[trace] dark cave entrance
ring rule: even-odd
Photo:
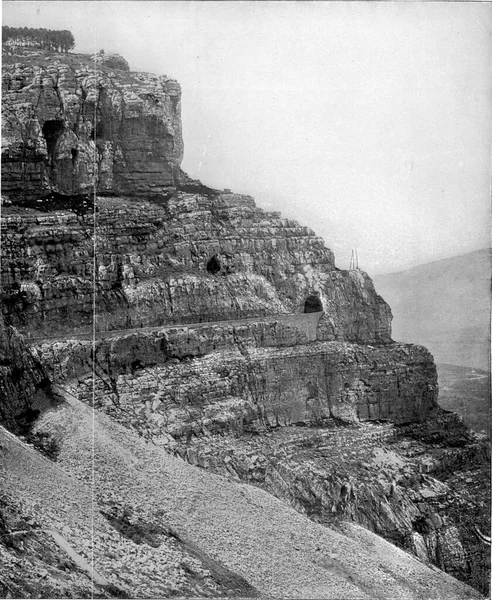
[[[48,159],[51,164],[53,163],[54,156],[56,144],[64,128],[64,123],[60,120],[49,120],[44,123],[42,128],[42,132],[44,137],[46,141],[47,147]]]
[[[323,306],[321,301],[319,297],[315,295],[311,295],[307,297],[304,306],[304,313],[308,313],[323,312]]]
[[[210,259],[207,264],[207,271],[212,274],[215,274],[219,272],[221,268],[221,265],[217,255],[213,255]]]

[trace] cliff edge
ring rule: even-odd
[[[128,193],[155,196],[175,187],[183,154],[180,109],[181,88],[177,82],[167,77],[112,69],[103,63],[95,64],[88,55],[58,54],[46,51],[17,49],[15,55],[4,55],[2,78],[2,193],[19,201],[39,198],[54,193],[71,196],[90,194],[95,190],[100,193]]]

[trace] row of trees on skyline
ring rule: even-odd
[[[18,27],[2,26],[2,44],[9,46],[34,47],[57,52],[67,52],[75,47],[75,39],[69,30],[53,30],[41,28],[40,29],[23,27]]]

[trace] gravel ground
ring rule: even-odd
[[[54,524],[60,521],[60,511],[77,512],[79,519],[94,517],[94,557],[96,571],[114,584],[131,589],[134,597],[156,597],[159,586],[172,584],[176,590],[185,588],[185,581],[173,581],[182,573],[173,562],[171,546],[159,545],[150,562],[146,544],[137,545],[118,534],[98,511],[109,506],[126,511],[136,523],[152,523],[166,531],[170,531],[188,547],[192,547],[245,580],[255,589],[268,597],[281,598],[365,599],[451,599],[481,598],[477,592],[440,571],[429,568],[413,557],[360,527],[348,524],[344,535],[311,521],[262,490],[207,473],[171,456],[100,413],[93,415],[91,410],[71,399],[70,404],[44,415],[38,423],[38,430],[49,433],[58,441],[60,449],[57,465],[41,457],[33,450],[28,451],[31,468],[18,470],[10,463],[6,476],[11,487],[16,487],[25,494],[42,498],[43,511]],[[91,559],[91,538],[82,539],[68,531],[61,531],[78,553]],[[116,558],[107,555],[108,537],[117,548]],[[205,595],[209,589],[195,590],[192,595]],[[68,479],[71,485],[63,487],[58,481]],[[139,568],[146,571],[146,577],[139,577]],[[198,570],[201,565],[195,564],[190,569]],[[94,486],[94,497],[87,492]],[[78,481],[68,478],[66,473],[73,475]]]

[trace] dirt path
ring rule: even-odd
[[[313,322],[315,325],[323,313],[306,313],[255,317],[240,319],[218,321],[185,323],[167,324],[159,326],[126,329],[105,331],[95,331],[95,340],[106,339],[110,339],[134,333],[149,333],[187,327],[230,326],[238,326],[250,323],[255,323],[260,322],[264,323],[285,322],[293,324],[297,321],[302,322]],[[62,335],[33,337],[24,337],[27,344],[39,344],[44,342],[63,341],[73,339],[88,340],[92,340],[93,336],[93,332],[85,332],[81,333],[74,333]]]

